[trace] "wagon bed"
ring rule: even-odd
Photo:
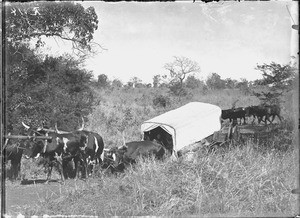
[[[241,126],[236,126],[236,128],[235,132],[233,132],[231,137],[230,138],[237,140],[241,137],[245,136],[249,136],[253,138],[263,138],[268,137],[271,132],[277,128],[277,125],[239,125]],[[227,127],[223,127],[221,130],[214,132],[212,139],[216,142],[224,142],[228,140],[228,137],[230,133],[230,128],[233,128],[229,126]]]
[[[231,133],[230,138],[229,135],[231,126],[228,126],[224,127],[220,130],[215,132],[211,135],[203,140],[192,144],[186,147],[180,151],[181,154],[185,154],[190,152],[194,152],[196,151],[203,146],[212,147],[215,145],[219,145],[219,146],[228,142],[232,139],[237,142],[240,142],[245,140],[246,139],[253,139],[254,141],[263,139],[267,139],[274,130],[278,128],[278,125],[237,125],[236,128],[235,132]]]

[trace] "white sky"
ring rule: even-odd
[[[245,78],[249,80],[261,78],[261,72],[254,69],[257,64],[269,63],[272,61],[286,65],[290,61],[291,43],[291,27],[291,21],[286,5],[291,6],[291,2],[281,1],[262,2],[258,1],[252,2],[223,2],[206,4],[201,2],[171,2],[167,3],[157,2],[146,3],[138,2],[125,2],[111,3],[94,1],[80,3],[85,7],[94,6],[99,20],[98,29],[94,35],[95,41],[108,49],[91,58],[86,61],[86,68],[93,71],[96,79],[99,74],[107,74],[110,80],[117,78],[126,83],[135,75],[144,82],[151,83],[154,75],[159,74],[163,75],[168,73],[163,67],[165,63],[172,62],[174,56],[184,56],[197,62],[202,69],[198,77],[204,79],[212,72],[218,73],[224,79],[228,77],[236,79]],[[58,54],[68,51],[64,42],[58,41],[58,49],[56,43],[50,43],[51,52]]]

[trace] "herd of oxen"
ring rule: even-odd
[[[68,178],[86,178],[93,173],[96,165],[101,170],[107,172],[123,172],[126,166],[135,162],[137,157],[147,155],[154,155],[159,159],[167,155],[167,151],[163,145],[155,140],[134,141],[126,143],[119,147],[115,147],[105,150],[103,138],[97,133],[90,131],[84,130],[83,126],[77,130],[69,132],[58,130],[56,126],[53,130],[45,127],[31,127],[21,122],[26,130],[28,139],[19,140],[19,144],[7,143],[4,147],[3,151],[4,163],[10,161],[11,165],[9,178],[12,180],[19,178],[20,174],[22,156],[27,159],[41,157],[47,173],[47,183],[51,178],[51,174],[53,167],[57,168],[61,176],[62,181]]]
[[[274,120],[276,116],[278,117],[281,122],[282,118],[280,114],[280,109],[279,105],[258,105],[256,106],[252,106],[235,108],[224,110],[222,110],[222,114],[221,117],[223,120],[229,119],[230,121],[231,122],[235,120],[240,119],[240,123],[241,125],[243,119],[243,124],[246,124],[246,117],[251,118],[252,116],[252,125],[257,119],[257,121],[259,125],[261,121],[265,122],[266,125],[269,120],[269,123],[273,123]]]
[[[11,161],[10,178],[13,180],[19,178],[20,174],[22,156],[26,158],[33,158],[42,157],[47,174],[47,181],[51,180],[51,173],[54,166],[58,169],[62,181],[68,178],[86,178],[94,173],[97,165],[99,170],[107,172],[123,172],[126,167],[136,161],[137,157],[142,156],[154,155],[157,159],[162,159],[172,154],[172,149],[168,148],[158,140],[154,139],[151,140],[146,138],[142,141],[136,141],[125,143],[121,146],[108,149],[104,147],[104,142],[102,137],[97,133],[90,131],[84,130],[84,124],[80,129],[69,132],[62,131],[57,129],[55,124],[55,128],[39,127],[30,127],[22,122],[27,134],[27,138],[16,144],[10,142],[5,145],[3,151],[4,162]],[[257,120],[258,124],[262,121],[272,123],[277,115],[281,122],[280,107],[276,105],[266,106],[260,105],[258,106],[253,106],[228,109],[222,111],[221,120],[229,119],[230,123],[240,120],[240,124],[246,124],[246,118],[252,118],[252,124]]]

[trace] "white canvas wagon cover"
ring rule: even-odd
[[[160,127],[172,136],[173,142],[173,150],[177,152],[186,146],[201,140],[211,135],[216,131],[220,130],[221,126],[220,120],[221,114],[221,108],[215,105],[199,102],[191,102],[183,106],[160,115],[144,122],[141,126],[141,130],[142,134],[158,127]]]

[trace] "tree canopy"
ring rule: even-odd
[[[213,73],[209,75],[206,81],[206,86],[207,84],[208,88],[213,89],[224,89],[226,85],[226,82],[223,80],[222,80],[220,75],[216,73]]]
[[[28,61],[23,62],[21,67],[9,65],[10,69],[7,79],[8,83],[7,102],[7,110],[9,121],[9,129],[16,129],[20,124],[20,120],[40,127],[41,121],[48,121],[53,125],[57,122],[59,126],[67,130],[71,130],[78,127],[78,120],[82,117],[86,116],[91,112],[93,100],[93,93],[89,86],[90,80],[93,75],[80,67],[80,62],[72,57],[67,55],[60,57],[51,57],[47,56],[43,59],[35,56],[32,50],[29,49],[25,56]]]
[[[183,83],[187,76],[191,74],[192,73],[198,73],[200,72],[200,68],[197,62],[191,60],[191,59],[184,57],[180,57],[174,56],[175,60],[172,62],[168,63],[164,65],[164,68],[169,71],[169,77],[167,76],[164,77],[169,79],[169,87],[171,92],[176,95],[181,95],[185,93],[184,86],[183,88]]]
[[[5,8],[6,16],[5,25],[7,42],[15,46],[19,45],[34,38],[37,39],[36,46],[38,47],[44,44],[42,37],[58,37],[64,40],[71,41],[74,49],[80,54],[86,54],[86,52],[92,50],[93,38],[94,31],[98,29],[98,18],[93,7],[85,9],[82,5],[71,2],[33,2],[31,3],[13,3],[7,4]]]
[[[268,64],[257,65],[256,69],[262,71],[263,79],[254,81],[256,85],[263,85],[268,90],[259,92],[253,91],[253,94],[258,97],[263,104],[279,104],[283,100],[282,97],[284,92],[288,92],[294,88],[294,85],[297,68],[289,64],[282,65],[272,62]]]
[[[53,125],[56,121],[59,127],[69,130],[73,130],[78,127],[80,119],[91,112],[93,101],[93,93],[90,87],[91,73],[82,68],[82,57],[92,52],[93,36],[94,32],[98,27],[98,18],[93,7],[85,9],[82,5],[71,2],[33,2],[31,3],[7,3],[5,6],[5,13],[6,17],[5,21],[6,41],[5,40],[6,62],[5,68],[7,84],[7,100],[6,109],[8,121],[8,131],[18,130],[22,120],[30,125],[40,126],[43,120]],[[56,57],[46,56],[37,54],[36,48],[43,46],[45,44],[44,37],[51,37],[58,38],[72,42],[73,48],[81,58],[77,58],[67,55]],[[32,42],[36,39],[35,48],[32,47]]]

